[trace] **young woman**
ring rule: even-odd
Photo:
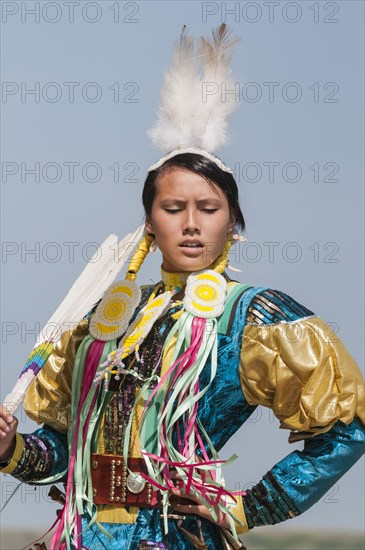
[[[171,548],[175,549],[240,547],[227,527],[241,533],[258,526],[278,523],[297,516],[316,503],[364,453],[364,397],[361,373],[343,344],[330,338],[330,328],[314,313],[280,290],[245,286],[230,280],[225,271],[233,232],[245,226],[238,200],[238,190],[233,176],[208,157],[197,153],[175,154],[149,173],[142,193],[146,217],[146,234],[128,267],[127,280],[133,280],[153,240],[162,253],[161,282],[142,287],[142,298],[128,325],[139,328],[150,324],[138,346],[109,369],[108,391],[93,392],[88,369],[93,362],[95,374],[106,363],[104,375],[124,337],[100,340],[95,333],[97,306],[75,328],[67,332],[27,392],[25,407],[29,417],[44,425],[32,434],[18,434],[17,420],[2,409],[0,423],[0,457],[2,471],[25,483],[49,483],[60,479],[67,481],[66,502],[63,523],[54,547],[62,541],[68,548],[113,549]],[[291,430],[290,441],[304,440],[304,450],[291,452],[271,468],[254,487],[242,494],[227,494],[223,487],[219,461],[216,454],[259,405],[271,408],[285,429]],[[148,306],[164,296],[169,298],[161,314],[150,323]],[[169,506],[163,515],[160,494],[168,495]],[[217,332],[212,340],[208,328]],[[131,332],[137,342],[137,331]],[[78,408],[83,398],[84,408]]]

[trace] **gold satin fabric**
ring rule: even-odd
[[[4,474],[11,474],[17,466],[20,459],[24,450],[24,441],[20,433],[16,431],[16,442],[15,447],[13,453],[8,462],[7,466],[0,468],[0,472]]]
[[[116,505],[97,505],[97,522],[118,523],[135,524],[139,509],[135,507],[129,507],[129,512],[125,507]]]
[[[364,385],[360,369],[341,341],[324,321],[315,316],[297,321],[266,326],[246,325],[244,332],[241,351],[240,370],[241,385],[245,396],[249,403],[270,407],[281,422],[281,427],[294,430],[322,433],[328,431],[339,419],[347,425],[354,419],[355,413],[365,424],[364,397]]]
[[[231,501],[230,506],[230,510],[234,517],[235,523],[235,527],[237,534],[243,534],[249,530],[247,521],[243,505],[242,497],[239,495],[234,496],[238,502]],[[242,526],[237,521],[237,520],[242,521]]]
[[[40,424],[43,423],[66,435],[70,419],[71,386],[72,380],[72,372],[77,351],[82,340],[88,333],[88,320],[85,319],[72,329],[65,332],[55,347],[54,351],[49,358],[29,387],[27,391],[24,403],[24,408],[27,414],[31,419]]]

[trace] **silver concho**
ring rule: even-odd
[[[126,485],[129,491],[134,494],[138,494],[142,492],[145,487],[146,483],[146,481],[137,473],[130,473],[127,478],[126,481]]]

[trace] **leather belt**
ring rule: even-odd
[[[147,468],[143,458],[128,458],[128,469],[122,457],[118,455],[113,455],[99,454],[91,453],[91,474],[93,490],[93,500],[95,504],[120,504],[124,506],[151,507],[160,507],[162,498],[160,491],[154,489],[140,474],[142,472],[147,474]]]

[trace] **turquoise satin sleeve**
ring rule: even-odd
[[[291,453],[273,467],[271,472],[300,513],[304,512],[320,499],[355,463],[365,453],[365,429],[359,418],[355,418],[348,426],[339,421],[326,433],[317,435],[310,439],[305,441],[303,451],[295,451]]]
[[[287,455],[262,477],[261,481],[249,490],[242,498],[247,521],[249,528],[281,522],[299,515],[315,504],[355,463],[365,451],[364,405],[364,387],[360,370],[342,342],[332,334],[325,322],[285,293],[269,289],[256,295],[250,306],[243,338],[240,369],[242,389],[249,404],[269,407],[279,419],[282,427],[292,430],[289,441],[304,440],[304,447]]]

